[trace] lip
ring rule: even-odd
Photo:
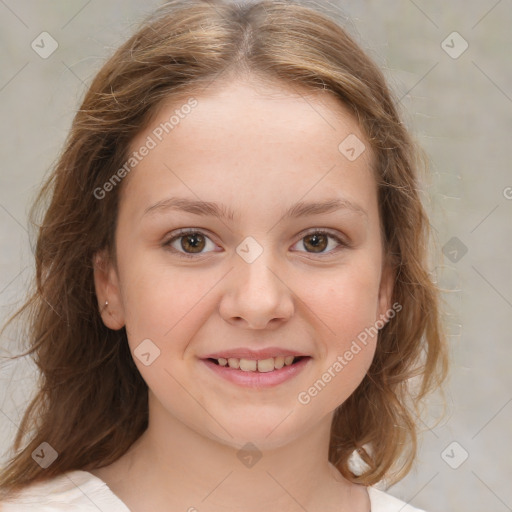
[[[221,366],[207,359],[201,359],[201,362],[218,376],[230,382],[243,387],[254,388],[268,388],[276,386],[291,379],[300,373],[310,362],[312,358],[307,356],[292,365],[284,366],[280,369],[269,372],[248,371],[244,371],[226,366]],[[290,353],[286,355],[294,355]]]
[[[246,348],[236,348],[217,352],[201,357],[201,359],[207,359],[212,358],[216,359],[223,358],[227,359],[232,358],[242,359],[242,358],[254,360],[261,360],[273,357],[284,356],[298,356],[308,357],[308,355],[300,352],[276,347],[267,347],[266,349],[254,350]]]

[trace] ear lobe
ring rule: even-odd
[[[125,325],[124,316],[124,310],[122,304],[118,275],[105,249],[93,255],[93,269],[96,294],[99,303],[98,306],[104,324],[109,328],[115,330],[119,330]]]

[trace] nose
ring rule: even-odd
[[[219,311],[224,320],[239,327],[254,329],[265,329],[277,327],[291,318],[294,312],[294,300],[292,291],[279,271],[279,267],[269,258],[265,257],[266,251],[253,262],[248,263],[237,256],[234,270],[228,274],[224,292],[219,307]]]

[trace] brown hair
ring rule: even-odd
[[[425,162],[400,119],[394,101],[379,69],[332,16],[299,2],[268,0],[240,5],[225,1],[175,0],[160,8],[105,64],[94,79],[74,119],[65,147],[49,179],[44,183],[31,213],[49,196],[50,201],[39,230],[35,254],[36,276],[34,289],[26,303],[10,320],[26,314],[29,350],[17,358],[31,353],[40,371],[39,390],[24,415],[13,446],[16,452],[0,475],[0,488],[4,494],[75,469],[88,470],[108,465],[123,455],[148,426],[147,386],[137,370],[129,350],[125,329],[110,330],[102,323],[93,281],[93,255],[106,248],[115,263],[114,233],[121,186],[115,187],[100,200],[94,195],[125,163],[131,142],[155,114],[163,100],[182,98],[208,85],[221,74],[236,78],[245,74],[332,94],[355,114],[373,150],[385,251],[391,257],[396,275],[393,298],[403,309],[380,330],[375,356],[367,374],[353,394],[335,411],[328,458],[348,480],[369,485],[391,475],[398,480],[409,471],[416,453],[416,413],[407,404],[416,405],[447,376],[447,354],[439,307],[439,290],[428,276],[429,222],[419,196],[419,171]],[[58,458],[44,470],[30,456],[43,441],[57,450]],[[368,466],[362,474],[353,474],[347,461],[356,449]],[[409,383],[412,376],[419,384],[413,391]],[[21,450],[30,428],[35,431]]]

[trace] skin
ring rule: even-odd
[[[149,388],[149,428],[124,456],[109,466],[94,471],[132,511],[152,510],[247,511],[369,511],[370,504],[366,488],[347,481],[328,461],[329,432],[334,411],[356,388],[370,367],[378,337],[374,337],[306,406],[296,400],[299,393],[309,388],[349,347],[358,334],[384,316],[390,307],[393,276],[383,257],[376,184],[371,169],[373,154],[355,119],[339,101],[327,94],[240,79],[223,83],[195,96],[199,105],[143,159],[123,182],[116,235],[117,265],[111,265],[101,252],[94,259],[96,289],[100,305],[110,302],[102,311],[103,322],[111,329],[126,327],[132,353],[143,340],[150,339],[161,353],[148,367],[133,357]],[[306,368],[294,378],[271,389],[246,389],[221,379],[206,368],[199,358],[215,351],[239,347],[262,348],[272,346],[293,349],[312,356]],[[144,215],[146,208],[171,196],[222,203],[234,211],[235,218],[222,220],[168,209]],[[366,210],[366,216],[345,210],[293,219],[282,218],[285,211],[298,201],[321,201],[346,197]],[[150,126],[133,141],[132,150],[139,148],[160,122],[167,121],[179,104],[163,104]],[[349,161],[337,148],[349,134],[355,134],[368,148],[354,161]],[[235,252],[238,245],[250,235],[264,250],[256,260],[249,264]],[[207,237],[195,254],[186,236],[165,246],[179,228],[197,228]],[[242,464],[236,453],[249,441],[257,447],[262,457],[252,468]],[[322,239],[318,254],[307,235],[316,228],[325,229],[351,244],[344,247],[331,238]],[[179,257],[188,250],[192,258]]]

